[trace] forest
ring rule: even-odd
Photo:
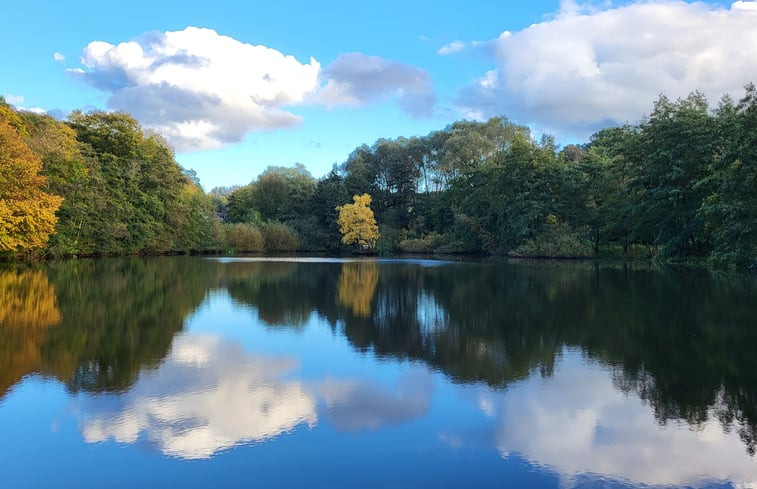
[[[533,137],[528,128],[500,116],[484,122],[462,120],[422,137],[384,139],[357,148],[323,178],[314,178],[302,163],[287,167],[270,166],[247,185],[204,192],[194,172],[177,164],[173,149],[161,135],[144,128],[130,115],[118,112],[72,112],[64,122],[47,115],[18,111],[0,98],[0,258],[61,257],[113,254],[292,252],[345,253],[355,249],[343,243],[338,213],[358,196],[367,200],[378,224],[377,239],[364,240],[379,254],[412,253],[467,254],[564,258],[620,257],[660,261],[705,262],[718,266],[757,271],[757,88],[750,83],[738,102],[725,95],[714,108],[699,91],[674,101],[662,95],[638,124],[601,129],[586,142],[558,147],[553,136]]]

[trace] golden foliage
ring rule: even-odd
[[[59,323],[62,319],[57,305],[54,287],[50,284],[45,273],[37,270],[5,271],[0,272],[0,397],[13,385],[26,375],[39,369],[41,363],[40,348],[45,338],[46,329]]]
[[[26,125],[19,115],[15,112],[11,106],[6,103],[2,97],[0,97],[0,120],[6,120],[10,126],[11,126],[22,136],[28,136],[28,131]]]
[[[338,301],[352,310],[355,315],[363,317],[369,317],[371,310],[371,304],[376,288],[378,281],[378,268],[376,264],[372,262],[360,262],[356,263],[344,263],[342,267],[338,285]]]
[[[40,155],[43,159],[69,162],[82,159],[81,148],[77,140],[75,131],[65,124],[49,116],[41,116],[34,114],[27,114],[28,124],[30,128],[30,136],[24,140],[34,153]]]
[[[62,202],[61,197],[48,194],[42,191],[47,179],[40,175],[42,164],[41,159],[30,150],[13,127],[4,119],[0,118],[0,251],[26,251],[44,246],[52,233],[57,219],[55,213]]]
[[[380,237],[378,227],[373,212],[370,208],[370,204],[372,200],[370,194],[353,195],[353,204],[346,204],[336,208],[339,212],[339,217],[337,222],[340,226],[340,231],[343,235],[342,240],[343,244],[351,244],[356,243],[362,246],[367,246],[372,249]]]

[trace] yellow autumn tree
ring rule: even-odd
[[[343,235],[342,242],[347,245],[355,243],[364,248],[373,248],[380,237],[378,227],[373,212],[370,207],[372,200],[370,194],[353,195],[353,203],[335,207],[339,214],[337,222],[340,226],[340,231]]]
[[[17,131],[4,117],[0,117],[0,252],[22,252],[43,247],[54,230],[57,219],[55,214],[62,202],[63,198],[42,192],[47,180],[40,173],[42,166],[42,160],[28,148]]]

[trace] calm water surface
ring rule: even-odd
[[[0,487],[350,487],[373,488],[434,487],[757,487],[757,285],[752,279],[718,278],[704,272],[660,272],[599,268],[585,264],[510,264],[385,260],[176,258],[74,260],[36,269],[0,269]]]

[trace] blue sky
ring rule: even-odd
[[[140,1],[127,2],[77,1],[7,2],[2,8],[4,22],[0,42],[4,71],[0,81],[0,94],[19,108],[64,114],[74,109],[124,110],[135,115],[143,124],[162,132],[177,149],[178,162],[197,171],[204,187],[249,183],[269,165],[305,164],[316,178],[325,174],[358,146],[385,137],[424,135],[459,119],[501,115],[530,126],[536,135],[549,131],[561,142],[583,141],[600,126],[638,121],[661,92],[675,98],[699,88],[715,103],[724,92],[738,99],[745,83],[757,80],[757,2],[701,2],[665,1],[584,3],[572,1],[408,1],[356,2]]]

